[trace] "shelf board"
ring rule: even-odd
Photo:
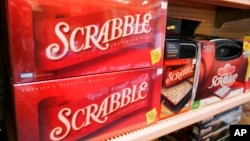
[[[128,141],[147,140],[152,140],[170,133],[179,129],[181,129],[192,124],[200,121],[206,118],[217,114],[232,108],[240,105],[246,102],[250,101],[250,93],[246,93],[241,95],[232,97],[210,105],[181,114],[164,120],[162,120],[156,123],[140,129],[126,133],[126,134],[115,137],[109,140],[110,141]]]

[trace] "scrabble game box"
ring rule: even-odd
[[[156,122],[158,121],[160,113],[160,105],[159,101],[160,97],[160,91],[162,79],[162,67],[152,67],[154,68],[141,69],[108,73],[60,79],[21,84],[14,84],[14,103],[16,116],[17,140],[21,141],[34,140],[32,141],[63,140],[67,141],[78,140],[102,140],[110,138],[132,130],[140,128]]]
[[[173,116],[176,114],[185,112],[191,110],[192,99],[196,92],[196,88],[198,80],[197,68],[198,66],[199,49],[198,45],[196,41],[180,39],[173,38],[173,39],[168,38],[166,41],[163,69],[164,68],[163,78],[163,82],[161,90],[161,118],[165,118]]]
[[[218,38],[219,39],[205,40],[200,43],[201,54],[200,69],[199,81],[195,97],[192,108],[194,109],[211,104],[211,103],[218,102],[226,98],[242,94],[244,94],[245,84],[245,76],[248,63],[247,56],[243,50],[242,45],[235,41],[230,39]]]
[[[21,83],[32,82],[92,74],[96,74],[101,73],[150,67],[161,66],[163,61],[163,53],[165,37],[165,31],[167,7],[167,1],[163,0],[144,1],[144,0],[131,1],[127,3],[123,1],[103,0],[102,2],[85,0],[8,0],[6,5],[8,10],[8,22],[7,20],[9,47],[6,48],[10,51],[10,61],[13,79],[14,83]]]

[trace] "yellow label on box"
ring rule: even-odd
[[[158,63],[160,60],[162,56],[161,48],[159,48],[161,47],[157,48],[151,51],[151,60],[152,64]]]
[[[248,51],[248,62],[250,62],[250,36],[249,35],[245,35],[247,36],[244,36],[243,47],[244,51]],[[245,81],[249,81],[248,80],[250,76],[250,66],[249,64],[247,70],[246,74]]]
[[[157,116],[157,112],[155,107],[154,109],[153,109],[146,113],[147,124],[149,124],[155,121]]]

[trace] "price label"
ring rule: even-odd
[[[162,48],[157,48],[151,51],[151,58],[152,64],[155,64],[159,62],[162,56],[161,49]]]
[[[146,113],[147,124],[149,124],[155,121],[156,120],[157,112],[155,107],[154,109],[153,109]]]

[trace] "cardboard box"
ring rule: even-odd
[[[18,84],[14,85],[14,101],[16,116],[17,138],[18,141],[27,140],[82,140],[104,140],[141,127],[157,122],[159,118],[160,110],[160,105],[159,101],[160,97],[160,90],[162,79],[162,67],[154,67],[152,68],[142,69],[101,74],[46,81],[36,82],[32,83]]]
[[[196,92],[196,88],[198,80],[197,68],[199,49],[196,41],[187,40],[173,39],[168,38],[166,41],[165,51],[164,58],[164,62],[163,85],[161,91],[161,118],[165,118],[173,116],[179,113],[182,113],[191,110],[192,99]]]
[[[208,105],[222,100],[222,99],[231,97],[237,95],[244,94],[244,87],[245,83],[244,81],[248,62],[241,45],[232,40],[228,39],[215,39],[208,41],[200,41],[201,55],[200,70],[199,81],[198,85],[197,90],[192,108],[194,109]]]
[[[110,0],[99,1],[79,0],[39,0],[35,1],[25,0],[8,0],[8,16],[10,52],[10,59],[14,83],[23,83],[85,75],[135,69],[141,68],[162,66],[166,24],[167,2],[166,0],[159,1],[155,0],[148,2],[143,0],[130,2],[129,3]]]

